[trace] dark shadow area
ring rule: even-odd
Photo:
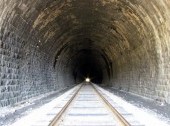
[[[94,83],[101,84],[103,80],[103,69],[102,69],[104,66],[105,65],[102,58],[100,57],[98,53],[90,50],[84,50],[80,51],[76,57],[73,62],[74,62],[73,65],[74,63],[73,69],[74,67],[73,71],[73,75],[76,83],[78,83],[84,81],[87,77],[91,79],[90,80]]]

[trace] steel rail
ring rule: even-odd
[[[110,109],[113,113],[115,117],[116,117],[120,124],[120,126],[131,126],[131,124],[117,111],[108,101],[96,88],[92,83],[92,86],[96,92],[101,98],[104,102]]]
[[[71,98],[61,110],[54,118],[50,123],[48,126],[55,126],[60,119],[63,114],[67,109],[68,107],[72,102],[82,87],[83,85],[83,83],[80,87]]]
[[[116,119],[120,125],[121,126],[131,126],[129,122],[115,109],[103,95],[98,90],[92,83],[91,85],[94,89],[98,96],[99,96],[112,112]],[[50,123],[48,126],[56,126],[63,114],[68,108],[69,106],[75,98],[82,87],[83,85],[83,83],[80,87],[71,98],[61,110],[54,118]]]

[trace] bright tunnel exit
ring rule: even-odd
[[[88,76],[85,80],[85,82],[88,82],[88,84],[91,80]]]

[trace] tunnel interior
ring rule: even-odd
[[[118,90],[122,90],[163,102],[170,103],[170,27],[170,1],[164,0],[159,1],[153,0],[64,0],[8,0],[0,1],[0,91],[0,106],[4,107],[10,105],[32,98],[36,96],[54,91],[57,91],[84,81],[86,77],[90,77],[92,82],[105,86],[109,86]]]
[[[91,50],[82,50],[74,60],[73,62],[75,62],[73,67],[73,74],[76,82],[76,80],[77,80],[81,82],[83,82],[86,78],[90,78],[90,80],[94,83],[101,84],[103,79],[103,73],[102,69],[103,67],[101,63],[99,58],[101,58],[99,54],[95,54],[98,52],[94,52]]]

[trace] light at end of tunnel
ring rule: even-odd
[[[86,82],[90,82],[90,78],[86,78],[85,80]]]

